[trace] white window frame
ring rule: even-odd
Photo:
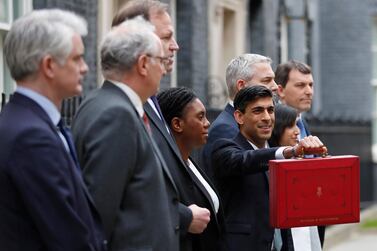
[[[281,57],[280,62],[287,62],[288,60],[288,21],[288,17],[285,15],[281,15],[280,20],[280,53]]]

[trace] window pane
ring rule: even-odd
[[[15,85],[15,83],[11,77],[9,70],[9,69],[6,64],[5,58],[3,57],[2,56],[3,60],[2,65],[2,69],[0,69],[2,72],[3,80],[2,78],[3,86],[3,90],[0,91],[3,92],[9,96],[9,94],[13,93]],[[2,47],[5,37],[6,32],[0,32],[0,39],[2,40],[0,44],[0,47]]]
[[[23,14],[21,13],[24,13],[22,1],[18,0],[13,0],[13,20],[15,20]]]
[[[8,14],[9,16],[8,10],[9,0],[0,0],[0,22],[7,23],[9,23],[9,21]]]

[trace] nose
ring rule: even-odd
[[[82,64],[81,62],[80,71],[82,75],[83,73],[83,75],[87,73],[89,69],[89,68],[84,59],[82,59]]]
[[[305,94],[310,95],[314,94],[313,93],[313,87],[311,85],[307,85],[305,89]]]
[[[275,81],[276,80],[272,80],[272,81],[269,87],[271,91],[275,94],[277,93],[278,87]]]
[[[160,66],[162,70],[162,75],[166,75],[167,73],[166,66],[165,65],[161,63]]]
[[[171,42],[169,46],[169,50],[174,51],[178,51],[179,49],[179,47],[175,39],[174,40],[174,36],[171,40]]]
[[[208,121],[207,117],[204,118],[205,120],[204,126],[207,130],[209,128],[210,124],[209,119]]]
[[[269,110],[265,109],[262,115],[262,120],[267,121],[271,120],[271,114],[267,111]]]

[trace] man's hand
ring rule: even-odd
[[[327,149],[317,136],[309,136],[302,139],[295,147],[297,148],[295,149],[296,153],[295,156],[302,157],[305,155],[309,155],[316,154],[327,156]]]
[[[196,234],[199,234],[203,232],[207,226],[207,225],[210,220],[210,212],[208,209],[199,207],[197,205],[193,204],[188,207],[191,209],[193,217],[189,227],[188,232]]]
[[[283,152],[285,158],[297,157],[301,157],[302,158],[305,154],[309,155],[314,154],[327,155],[327,149],[317,136],[312,136],[310,135],[300,140],[298,144],[292,147],[287,147]]]

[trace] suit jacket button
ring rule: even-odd
[[[175,231],[176,233],[179,232],[180,228],[178,225],[175,227]]]

